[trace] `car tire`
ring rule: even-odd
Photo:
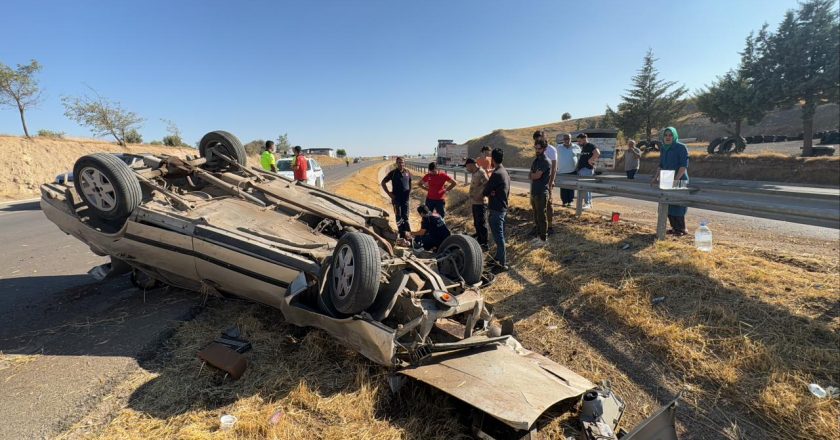
[[[115,222],[123,222],[142,201],[142,192],[139,181],[130,167],[116,156],[106,153],[97,153],[79,158],[74,165],[74,188],[92,215],[103,220]]]
[[[720,145],[727,139],[724,137],[718,137],[711,141],[707,149],[708,154],[716,154],[716,151],[719,145]]]
[[[351,315],[362,312],[374,303],[380,282],[380,268],[381,264],[379,250],[373,238],[366,234],[358,232],[347,232],[337,243],[332,259],[328,286],[331,305],[340,313]]]
[[[199,152],[201,157],[208,160],[203,167],[209,171],[221,171],[225,169],[229,166],[228,162],[214,155],[213,152],[219,152],[232,159],[244,167],[247,163],[247,154],[242,144],[238,138],[229,132],[223,131],[215,131],[206,134],[199,143]]]
[[[437,251],[438,269],[442,274],[452,279],[458,279],[459,274],[467,284],[475,284],[481,280],[484,260],[482,251],[478,242],[473,238],[467,235],[455,234],[448,237],[442,242]],[[441,260],[445,257],[452,255],[452,259]],[[452,263],[454,259],[455,267],[449,267]]]

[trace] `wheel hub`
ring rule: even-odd
[[[105,212],[114,210],[116,207],[116,192],[113,185],[105,174],[94,168],[82,168],[79,178],[81,189],[84,196],[90,204],[97,209]]]
[[[354,256],[352,250],[348,245],[344,245],[339,250],[336,255],[333,265],[333,273],[332,277],[333,285],[333,290],[337,297],[342,298],[346,297],[350,292],[352,286],[355,267],[354,266]]]

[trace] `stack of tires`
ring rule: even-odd
[[[840,144],[840,131],[836,130],[831,130],[833,131],[828,131],[823,133],[820,137],[820,144],[827,145],[836,144]]]
[[[636,146],[643,152],[647,152],[660,151],[661,147],[661,142],[657,140],[652,140],[648,141],[644,140],[639,142]]]
[[[712,140],[707,148],[707,152],[710,154],[721,154],[740,153],[744,151],[748,142],[746,138],[737,136],[730,137],[720,137]]]

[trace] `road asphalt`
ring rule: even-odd
[[[3,318],[0,332],[0,439],[28,439],[53,437],[80,419],[121,381],[155,355],[155,351],[179,323],[193,317],[202,301],[199,295],[174,289],[159,289],[143,292],[133,287],[125,277],[97,282],[86,273],[93,267],[108,262],[108,258],[95,255],[80,241],[63,233],[41,213],[36,199],[0,205],[0,314]],[[325,168],[326,183],[328,189],[368,164],[363,163]]]

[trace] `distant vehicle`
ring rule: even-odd
[[[360,162],[360,158],[356,157],[355,159],[354,157],[353,163],[356,164],[354,163],[358,163]]]
[[[325,176],[321,166],[316,160],[309,158],[308,161],[307,184],[324,189],[325,184],[324,182]],[[278,160],[276,165],[279,175],[292,179],[294,178],[294,173],[292,169],[292,161],[293,157],[286,157]]]
[[[388,160],[388,156],[387,155],[383,155],[382,158],[384,160]]]

